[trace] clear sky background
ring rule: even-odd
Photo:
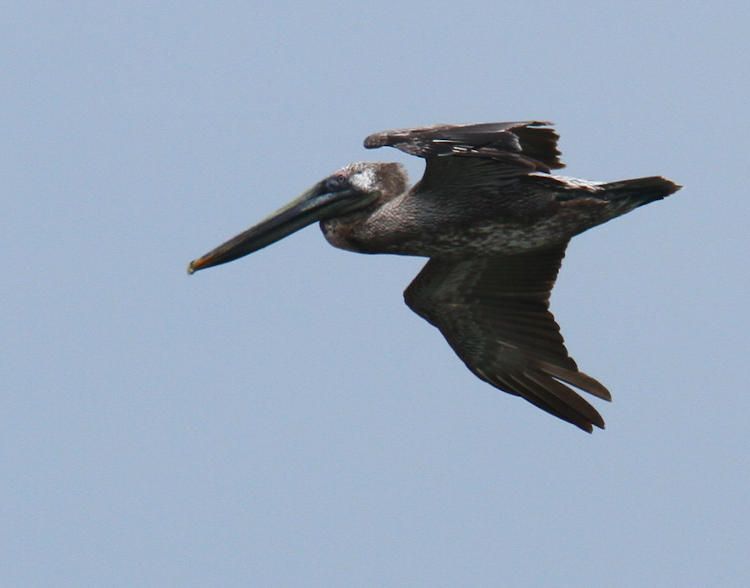
[[[9,3],[0,17],[2,239],[0,573],[6,586],[749,586],[750,480],[748,294],[750,19],[746,2],[279,2]],[[580,368],[602,381],[613,391],[614,403],[596,402],[608,426],[590,436],[471,376],[438,332],[403,305],[401,293],[423,263],[422,259],[350,254],[329,247],[315,226],[243,260],[187,277],[186,262],[247,227],[350,160],[404,161],[416,181],[422,162],[393,150],[366,152],[360,145],[367,133],[400,126],[541,118],[556,122],[567,175],[605,181],[660,173],[686,186],[680,193],[577,237],[569,249],[551,305]]]

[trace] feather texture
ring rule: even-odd
[[[593,407],[563,382],[570,384],[600,398],[610,400],[611,396],[605,387],[589,376],[579,371],[566,349],[558,326],[548,309],[549,299],[566,247],[562,245],[515,255],[453,260],[431,259],[408,287],[404,294],[407,305],[439,329],[457,354],[472,372],[485,381],[509,393],[520,396],[546,411],[590,432],[593,426],[604,428],[604,420]]]

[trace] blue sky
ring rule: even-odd
[[[2,293],[2,456],[0,564],[7,585],[216,586],[625,586],[746,585],[750,479],[747,384],[748,212],[748,12],[743,3],[333,3],[29,3],[7,8],[0,24],[5,93],[2,98],[3,270]],[[417,181],[423,164],[394,150],[365,153],[360,141],[372,131],[421,124],[520,119],[554,120],[568,174],[598,181],[662,174],[685,186],[678,194],[588,232],[572,241],[551,304],[578,366],[607,385],[615,401],[596,403],[608,425],[591,436],[479,381],[458,360],[437,331],[407,309],[400,295],[424,260],[355,254],[332,249],[314,226],[244,260],[187,277],[186,262],[245,228],[350,160],[403,161]]]

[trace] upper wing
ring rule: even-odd
[[[603,429],[605,421],[593,407],[562,381],[608,401],[612,397],[599,382],[579,371],[566,349],[558,326],[548,308],[549,298],[567,243],[557,247],[509,256],[454,260],[430,259],[404,293],[407,305],[441,331],[454,350],[475,375],[502,390],[520,396],[542,409],[587,431],[592,432],[592,424]]]
[[[376,148],[384,146],[392,146],[410,154],[425,158],[427,162],[426,177],[435,168],[444,165],[446,159],[454,160],[454,156],[464,158],[479,158],[496,162],[495,171],[498,175],[509,177],[527,174],[535,171],[548,172],[565,166],[559,160],[560,153],[557,149],[558,134],[545,122],[525,121],[523,122],[485,123],[461,125],[440,125],[385,131],[368,136],[363,143],[366,148]]]

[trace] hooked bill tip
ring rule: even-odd
[[[187,268],[187,273],[190,275],[194,274],[197,268],[195,266],[195,260],[194,260],[190,262]]]

